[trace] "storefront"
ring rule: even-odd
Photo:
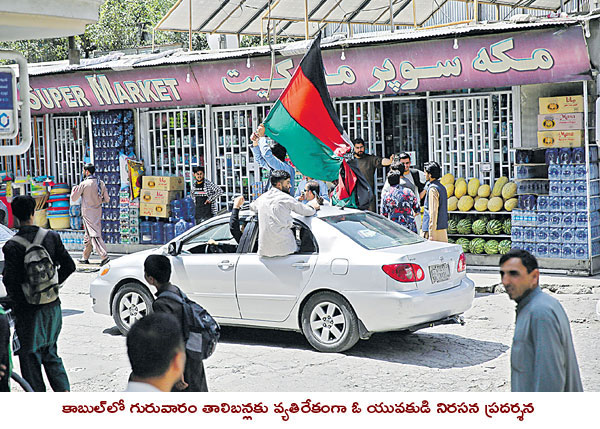
[[[329,88],[343,125],[351,138],[362,137],[368,144],[368,152],[387,157],[405,150],[413,155],[413,164],[421,169],[425,161],[436,160],[441,164],[443,172],[467,179],[475,178],[491,186],[502,176],[516,180],[515,149],[538,141],[525,132],[538,115],[525,108],[530,100],[522,100],[530,85],[544,85],[561,93],[559,82],[579,82],[579,94],[591,75],[585,27],[596,23],[565,19],[531,24],[504,24],[424,31],[337,42],[323,48],[323,55]],[[78,182],[81,164],[88,154],[94,162],[100,161],[94,146],[94,112],[134,109],[134,154],[145,162],[146,174],[183,176],[190,191],[192,166],[204,164],[208,178],[224,190],[220,208],[229,208],[234,195],[243,194],[250,200],[256,195],[262,172],[255,163],[249,146],[251,133],[266,116],[271,105],[285,87],[302,56],[277,56],[272,83],[268,51],[262,49],[216,54],[185,54],[146,61],[140,57],[123,68],[124,60],[89,67],[80,71],[52,70],[31,77],[32,105],[52,129],[46,141],[51,149],[53,171],[60,180],[72,184]],[[470,263],[492,265],[495,259],[472,254]],[[511,219],[511,212],[503,209],[487,215],[503,220]],[[473,210],[453,214],[460,216],[477,216],[482,213]],[[377,171],[377,184],[381,188],[385,173],[384,169]],[[511,232],[490,238],[510,239]],[[270,86],[270,103],[266,98]]]

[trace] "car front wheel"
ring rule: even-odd
[[[121,287],[115,296],[112,307],[113,318],[118,328],[124,336],[126,335],[133,323],[152,312],[152,305],[153,299],[149,292],[142,286],[136,283],[128,283]]]
[[[301,321],[302,331],[309,343],[318,351],[335,353],[347,350],[354,346],[359,340],[358,318],[348,301],[340,295],[330,292],[319,292],[309,298],[303,307]]]

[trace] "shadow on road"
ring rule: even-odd
[[[110,335],[113,336],[120,336],[122,335],[119,329],[115,326],[106,329],[101,333]]]
[[[367,341],[361,341],[353,348],[345,353],[347,356],[361,357],[395,363],[399,363],[438,369],[461,368],[479,365],[497,358],[510,348],[506,345],[498,342],[484,341],[446,333],[428,333],[423,330],[413,334],[398,332],[375,334]]]
[[[421,331],[413,334],[409,334],[402,332],[394,332],[375,334],[368,340],[359,342],[350,350],[343,353],[347,356],[440,369],[459,368],[479,365],[497,358],[509,349],[507,345],[497,342],[477,340],[452,334],[440,333],[428,333]],[[301,334],[296,332],[234,327],[222,327],[221,343],[289,348],[309,351],[314,350],[308,343]]]
[[[80,310],[64,309],[62,311],[62,316],[64,317],[68,316],[81,314],[84,313],[84,312]]]

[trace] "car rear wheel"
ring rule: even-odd
[[[124,336],[126,335],[133,323],[152,312],[152,305],[153,299],[149,292],[142,286],[136,283],[129,283],[122,286],[117,293],[113,301],[112,308],[113,318],[118,328]]]
[[[351,348],[358,342],[359,338],[358,318],[351,306],[345,298],[333,292],[319,292],[309,298],[302,310],[301,324],[303,333],[310,344],[317,350],[323,352],[342,352]]]

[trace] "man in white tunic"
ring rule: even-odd
[[[71,195],[71,202],[76,202],[81,196],[81,208],[84,230],[84,244],[83,255],[79,262],[85,264],[89,263],[88,260],[93,248],[102,259],[100,265],[106,264],[109,260],[107,253],[106,246],[102,238],[102,230],[101,226],[102,208],[102,203],[108,203],[110,199],[105,183],[95,177],[95,167],[91,164],[84,165],[84,173],[85,179],[78,185],[73,187]]]
[[[297,251],[297,244],[292,231],[293,224],[292,211],[303,216],[313,216],[320,207],[316,199],[304,204],[290,195],[291,182],[289,172],[282,170],[274,170],[271,175],[271,189],[262,195],[249,206],[251,210],[258,213],[259,235],[259,241],[258,252],[259,256],[268,257],[287,256]]]

